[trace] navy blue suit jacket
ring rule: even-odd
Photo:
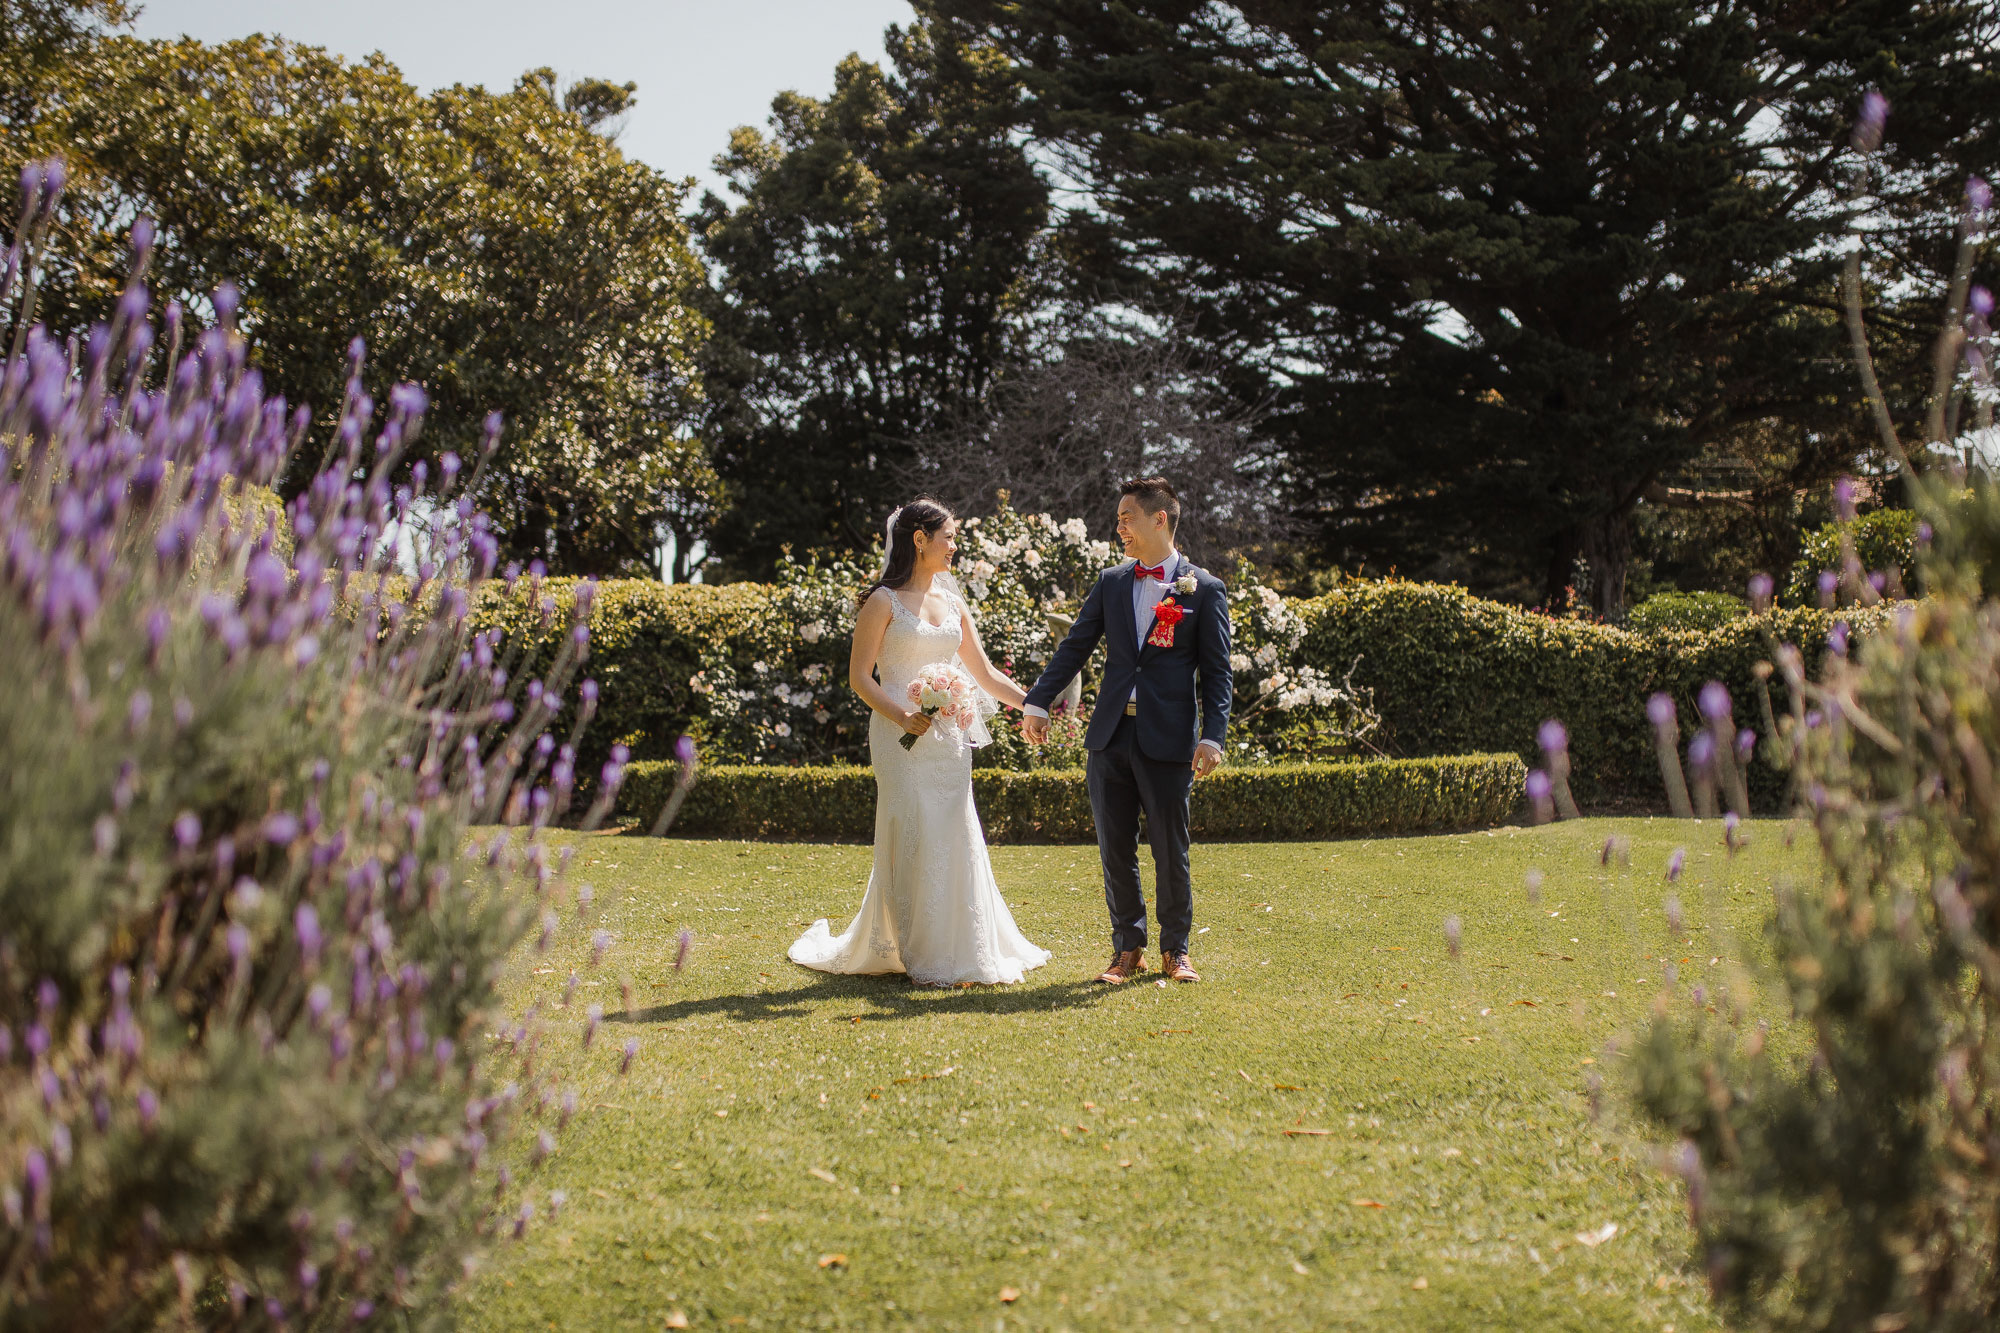
[[[1027,696],[1026,702],[1047,710],[1084,666],[1101,638],[1107,642],[1107,660],[1096,706],[1086,736],[1086,748],[1101,750],[1109,746],[1127,700],[1137,689],[1137,740],[1144,755],[1163,762],[1190,762],[1201,739],[1224,745],[1232,702],[1231,631],[1225,585],[1182,557],[1173,575],[1194,574],[1197,586],[1192,594],[1167,593],[1187,612],[1176,628],[1172,647],[1143,644],[1133,608],[1133,560],[1104,572],[1088,594],[1072,628]]]

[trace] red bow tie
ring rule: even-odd
[[[1151,578],[1162,582],[1166,582],[1166,565],[1151,567],[1136,563],[1134,571],[1136,578]]]

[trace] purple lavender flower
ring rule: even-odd
[[[1710,681],[1701,688],[1698,701],[1702,714],[1713,722],[1726,719],[1731,715],[1732,703],[1727,687],[1718,681]]]
[[[1854,519],[1856,511],[1856,487],[1854,481],[1847,477],[1840,477],[1833,484],[1832,495],[1836,516],[1842,522],[1849,522]]]
[[[1710,732],[1704,730],[1696,733],[1691,739],[1688,746],[1688,756],[1690,764],[1699,772],[1709,772],[1714,764],[1715,752],[1714,739]]]
[[[302,955],[309,965],[317,962],[323,943],[323,935],[316,909],[311,904],[301,903],[294,912],[295,933]]]
[[[1988,182],[1976,175],[1968,177],[1965,193],[1968,210],[1975,215],[1984,213],[1992,206],[1992,190]]]
[[[1749,599],[1753,608],[1760,613],[1769,608],[1774,592],[1774,581],[1770,575],[1761,572],[1751,576],[1748,583]]]
[[[1538,822],[1546,822],[1552,815],[1552,781],[1545,771],[1537,769],[1529,772],[1526,779],[1526,793],[1532,805]]]
[[[691,929],[684,927],[679,931],[676,953],[673,965],[674,970],[678,972],[683,970],[688,963],[693,942],[693,935]]]
[[[629,1038],[624,1045],[619,1071],[621,1075],[627,1074],[640,1048],[640,1044],[638,1038]]]
[[[1816,577],[1816,588],[1821,606],[1830,608],[1833,604],[1838,590],[1838,576],[1830,570],[1823,570]]]
[[[1849,628],[1846,621],[1836,621],[1829,632],[1828,641],[1828,651],[1836,656],[1844,657],[1848,654],[1849,640]]]
[[[1548,719],[1541,724],[1537,734],[1538,745],[1545,754],[1555,755],[1566,751],[1568,738],[1566,727],[1557,719]]]
[[[1871,153],[1880,147],[1890,107],[1887,98],[1877,90],[1870,90],[1862,99],[1860,113],[1853,131],[1853,144],[1865,153]]]
[[[696,744],[693,737],[685,734],[676,739],[673,749],[674,755],[684,770],[692,771],[696,763],[697,753]]]
[[[1669,883],[1676,882],[1684,874],[1686,858],[1686,849],[1682,847],[1677,847],[1670,856],[1666,873],[1666,877]]]
[[[266,841],[274,845],[285,845],[297,839],[301,831],[300,822],[296,815],[286,811],[272,813],[262,824],[262,832]]]
[[[607,930],[599,929],[593,933],[591,961],[593,967],[601,964],[611,944],[611,935]]]
[[[157,1095],[149,1088],[141,1088],[135,1096],[135,1104],[142,1129],[150,1130],[157,1118],[159,1110],[159,1101]]]
[[[582,1040],[583,1048],[588,1049],[591,1045],[602,1020],[603,1014],[602,1005],[592,1004],[586,1009],[586,1024]]]
[[[1666,729],[1674,726],[1677,719],[1677,711],[1673,699],[1667,693],[1659,692],[1650,696],[1646,706],[1648,719],[1656,729]]]
[[[198,841],[201,833],[201,824],[199,818],[191,812],[184,811],[173,821],[173,832],[180,850],[184,852],[191,850]]]

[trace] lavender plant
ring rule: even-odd
[[[1816,837],[1822,870],[1817,885],[1780,884],[1768,932],[1775,968],[1763,979],[1788,1002],[1797,1024],[1782,1043],[1749,1022],[1743,996],[1669,1006],[1645,1033],[1632,1066],[1636,1104],[1679,1139],[1666,1164],[1684,1179],[1697,1260],[1728,1317],[1742,1325],[1783,1329],[1988,1330],[2000,1319],[2000,781],[2000,608],[1985,566],[2000,542],[2000,491],[1989,476],[1957,466],[1939,431],[1952,414],[1936,401],[1927,424],[1932,468],[1920,473],[1896,436],[1867,359],[1858,252],[1848,264],[1847,319],[1878,425],[1931,539],[1913,551],[1928,596],[1894,608],[1887,631],[1835,645],[1818,680],[1807,677],[1797,648],[1780,644],[1773,657],[1790,702],[1768,725],[1770,744],[1793,771],[1796,816]],[[1958,272],[1940,352],[1939,394],[1952,391],[1951,359],[1981,347],[1990,304],[1966,280],[1989,219],[1990,195],[1976,180],[1968,191]],[[1864,173],[1881,135],[1887,106],[1872,97],[1855,137]],[[1992,386],[1982,357],[1967,357],[1985,430]],[[1714,716],[1715,758],[1729,754]],[[1732,850],[1742,831],[1725,825]]]
[[[583,627],[543,679],[511,681],[505,640],[467,628],[467,605],[493,570],[496,539],[467,496],[480,467],[448,455],[391,483],[425,413],[422,392],[399,385],[377,419],[354,347],[345,409],[318,476],[283,514],[257,491],[305,446],[305,413],[266,395],[233,327],[234,293],[218,291],[207,330],[170,305],[156,322],[143,285],[152,229],[134,227],[132,277],[109,324],[64,347],[33,326],[34,251],[61,194],[60,164],[24,174],[25,212],[0,290],[15,320],[0,389],[0,916],[0,1323],[18,1329],[147,1326],[167,1318],[216,1328],[422,1326],[446,1321],[446,1292],[483,1243],[528,1224],[519,1180],[553,1143],[534,1059],[543,1024],[502,1014],[495,984],[510,950],[536,929],[545,948],[560,924],[564,860],[541,836],[575,791],[574,740],[545,729],[588,649]],[[614,760],[583,823],[607,809],[621,777]]]

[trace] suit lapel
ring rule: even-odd
[[[1123,628],[1123,642],[1130,646],[1137,640],[1137,628],[1133,603],[1134,570],[1135,564],[1129,564],[1112,577],[1113,591],[1112,596],[1115,606],[1113,613]]]

